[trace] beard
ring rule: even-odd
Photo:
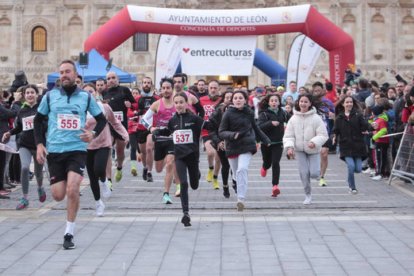
[[[151,92],[151,87],[144,87],[142,88],[143,92],[147,93],[147,94]]]

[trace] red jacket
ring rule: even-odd
[[[410,116],[413,113],[414,109],[414,105],[412,105],[408,107],[404,107],[402,111],[401,120],[403,123],[407,123]]]

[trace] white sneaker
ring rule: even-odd
[[[371,169],[369,167],[361,172],[365,173],[363,174],[366,174],[371,173]]]
[[[371,177],[371,179],[377,181],[382,179],[382,176],[380,175],[375,176]]]
[[[105,206],[102,200],[100,200],[96,202],[96,214],[98,217],[102,217],[104,214]]]
[[[110,197],[111,195],[111,190],[108,184],[109,184],[107,180],[104,182],[103,182],[99,180],[100,189],[101,191],[102,197],[106,199]]]
[[[354,189],[351,189],[350,187],[349,192],[349,193],[354,195],[358,194],[358,190]]]
[[[311,195],[305,195],[305,200],[303,202],[304,205],[310,205],[312,201],[312,199]]]

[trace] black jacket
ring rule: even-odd
[[[15,117],[16,117],[18,110],[18,106],[13,104],[11,109],[6,108],[3,104],[0,103],[0,140],[1,138],[5,132],[9,131],[10,127],[9,126],[9,120]]]
[[[36,146],[34,136],[34,132],[33,128],[32,130],[23,131],[23,119],[32,116],[36,115],[38,106],[38,104],[35,104],[32,108],[28,105],[24,104],[20,110],[17,116],[15,123],[15,127],[11,130],[10,131],[11,135],[16,135],[20,133],[21,133],[19,139],[17,143],[18,147],[24,147],[30,149],[36,149]],[[47,124],[45,120],[45,129],[47,128]]]
[[[367,156],[366,145],[364,141],[364,135],[361,133],[368,130],[368,124],[364,118],[362,114],[352,109],[348,120],[344,113],[340,113],[336,118],[334,127],[333,132],[336,135],[336,139],[339,143],[340,153],[340,157],[343,161],[347,157],[360,157],[364,160]]]
[[[192,153],[199,155],[199,143],[201,131],[203,124],[203,119],[196,115],[191,112],[187,112],[182,114],[175,113],[175,114],[169,121],[167,128],[161,129],[156,130],[154,135],[168,136],[172,134],[177,130],[191,129],[193,136],[193,142],[188,144],[174,144],[174,154],[176,159],[183,158]]]
[[[258,125],[263,132],[268,136],[272,144],[283,143],[283,138],[285,126],[284,125],[288,120],[290,116],[287,112],[280,108],[279,108],[277,112],[272,111],[274,110],[267,109],[261,112],[258,119]],[[278,121],[280,125],[274,126],[272,123],[272,121]]]
[[[257,150],[256,145],[256,137],[265,144],[270,144],[270,140],[260,129],[257,125],[254,119],[254,112],[247,106],[240,110],[232,106],[230,106],[224,113],[219,129],[219,137],[224,140],[225,140],[226,156],[233,156],[249,152],[254,154]],[[239,134],[236,140],[235,137],[238,132]]]

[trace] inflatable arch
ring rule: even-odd
[[[231,36],[260,35],[297,32],[303,33],[329,52],[330,59],[329,64],[331,81],[336,84],[342,85],[344,80],[345,72],[349,64],[355,64],[354,42],[351,37],[310,5],[303,5],[284,7],[253,9],[225,10],[202,10],[176,9],[134,6],[128,5],[90,36],[84,43],[84,49],[87,53],[94,48],[107,59],[109,59],[109,53],[137,32],[180,35],[203,36]]]

